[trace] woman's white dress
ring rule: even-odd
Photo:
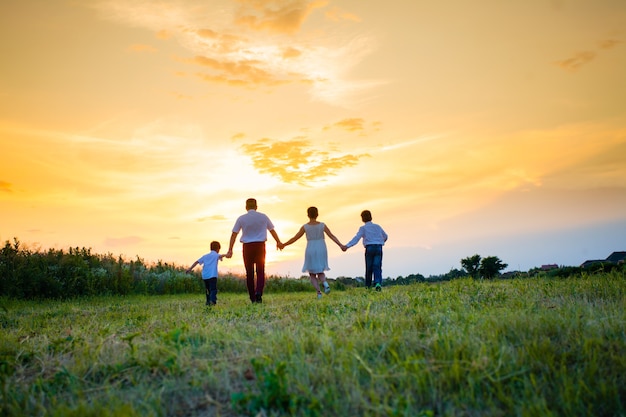
[[[330,269],[328,265],[328,258],[327,247],[324,238],[324,223],[319,223],[315,225],[304,224],[305,233],[307,239],[307,243],[305,251],[305,258],[302,272],[315,273],[321,273]]]

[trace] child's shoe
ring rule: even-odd
[[[326,282],[323,283],[324,287],[324,292],[327,294],[329,294],[331,290],[329,284]]]

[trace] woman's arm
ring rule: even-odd
[[[301,237],[304,235],[305,231],[304,226],[302,226],[298,232],[292,238],[287,241],[283,243],[283,246],[286,246],[291,244],[295,242]]]
[[[325,232],[329,237],[332,240],[343,250],[344,246],[336,237],[337,236],[333,235],[329,228],[328,228],[326,224],[324,226],[324,230]]]

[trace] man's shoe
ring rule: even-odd
[[[256,294],[256,303],[262,303],[262,294]]]
[[[382,288],[381,284],[377,283],[375,286],[375,290],[379,292],[383,289]]]

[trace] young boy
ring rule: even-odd
[[[220,242],[214,241],[210,243],[211,251],[201,257],[191,265],[191,267],[185,272],[190,273],[195,266],[199,264],[203,265],[202,273],[202,277],[206,290],[206,305],[215,305],[217,301],[217,288],[218,266],[218,261],[220,261],[226,256],[218,254],[221,248]]]
[[[372,274],[374,278],[374,283],[376,291],[382,291],[382,260],[383,252],[382,248],[388,237],[382,227],[377,224],[372,223],[372,216],[370,210],[364,210],[361,214],[361,218],[364,224],[359,229],[357,233],[352,240],[345,245],[346,249],[356,245],[362,237],[365,248],[365,279],[367,289],[370,289],[372,284]]]

